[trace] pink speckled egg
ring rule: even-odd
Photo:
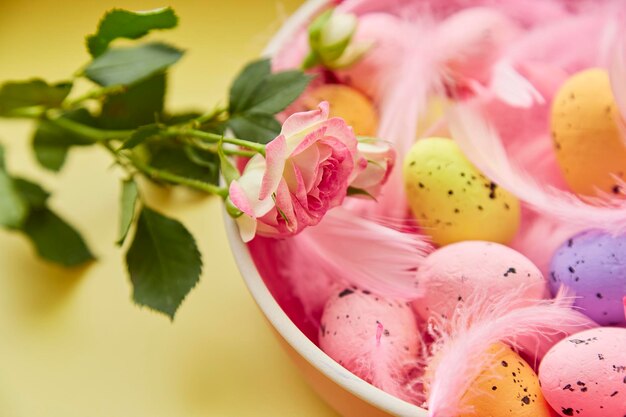
[[[464,241],[440,248],[427,257],[417,273],[417,283],[424,295],[412,303],[414,308],[425,321],[430,317],[447,318],[451,316],[458,304],[477,292],[495,300],[505,294],[517,291],[520,299],[537,299],[545,297],[547,293],[547,283],[540,271],[531,261],[518,252],[506,246],[492,242],[476,241]]]
[[[322,316],[319,335],[319,344],[323,351],[340,364],[359,377],[391,394],[410,401],[414,399],[414,395],[404,383],[417,364],[417,360],[422,344],[415,316],[410,306],[405,302],[384,298],[366,291],[350,288],[344,290],[327,302]]]
[[[626,417],[626,329],[622,328],[601,327],[581,332],[562,340],[551,349],[540,364],[539,375],[543,394],[550,405],[562,416],[593,417]]]

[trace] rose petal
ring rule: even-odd
[[[257,220],[253,217],[244,214],[234,220],[237,224],[242,241],[246,243],[252,240],[255,236],[257,228]]]
[[[235,207],[236,207],[244,213],[250,216],[254,216],[254,211],[251,203],[248,198],[245,191],[236,179],[235,180],[231,182],[229,189],[229,197]]]
[[[299,140],[297,144],[290,139],[288,143],[290,148],[289,151],[290,157],[293,157],[301,153],[307,149],[311,146],[316,142],[320,140],[324,137],[326,131],[326,127],[322,124],[317,128],[308,132],[303,139]]]
[[[285,166],[285,162],[287,157],[287,149],[286,140],[284,135],[280,135],[275,139],[268,143],[266,147],[266,169],[263,177],[259,194],[259,199],[265,199],[275,192],[282,177]]]
[[[314,127],[318,124],[328,119],[329,111],[329,107],[328,102],[325,101],[320,103],[317,110],[313,110],[306,112],[295,113],[287,118],[282,127],[281,131],[281,135],[285,135],[289,142],[291,138],[298,137],[303,137],[307,131]]]

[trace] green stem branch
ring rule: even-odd
[[[63,106],[65,108],[72,108],[77,105],[87,100],[92,99],[98,99],[104,96],[112,94],[116,94],[121,93],[127,90],[126,86],[119,85],[110,86],[97,88],[89,91],[84,94],[77,97],[75,99],[67,100],[66,101]]]
[[[217,154],[218,150],[216,144],[211,144],[205,143],[195,138],[192,138],[184,142],[195,148]],[[233,156],[251,157],[255,155],[256,151],[237,149],[233,149],[223,148],[224,155]]]
[[[169,136],[184,136],[197,138],[209,143],[217,143],[221,142],[228,143],[247,148],[263,155],[265,155],[265,145],[236,138],[230,138],[217,134],[191,129],[184,129],[170,128],[164,132],[164,135]]]
[[[122,140],[130,136],[134,132],[131,130],[105,130],[94,128],[66,118],[58,117],[53,117],[48,119],[52,123],[79,136],[98,142],[99,141],[104,141],[114,139]]]
[[[200,116],[193,121],[195,126],[199,127],[200,126],[204,123],[209,122],[217,118],[221,115],[227,112],[227,108],[219,106],[212,111],[201,116]]]
[[[124,157],[133,164],[134,167],[143,174],[154,180],[160,180],[182,185],[208,193],[218,195],[225,199],[228,195],[228,190],[225,188],[201,181],[181,176],[165,171],[154,168],[133,155],[125,152]]]

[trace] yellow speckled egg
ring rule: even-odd
[[[447,138],[428,138],[417,141],[408,153],[404,161],[404,178],[407,197],[413,214],[426,234],[430,235],[434,242],[441,245],[467,240],[482,240],[507,244],[515,235],[520,225],[520,203],[515,197],[482,175],[466,158],[456,143]]]
[[[492,364],[472,383],[472,387],[464,396],[461,401],[462,408],[471,410],[456,417],[550,417],[552,414],[549,406],[542,395],[537,375],[526,361],[504,344],[496,344],[491,349],[489,353],[494,356]]]
[[[304,107],[308,109],[316,109],[318,105],[322,101],[328,101],[330,106],[330,117],[342,117],[348,125],[352,126],[357,135],[368,136],[375,136],[378,128],[378,115],[371,101],[364,95],[354,88],[339,84],[327,84],[316,88],[305,94],[301,99]]]
[[[626,147],[621,139],[618,124],[619,113],[612,93],[608,74],[602,69],[589,69],[574,75],[565,82],[555,97],[552,105],[551,122],[552,134],[558,162],[568,184],[574,192],[584,195],[596,195],[596,189],[607,192],[620,193],[612,174],[626,180]]]

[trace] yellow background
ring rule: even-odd
[[[122,259],[124,253],[113,245],[117,228],[118,176],[106,155],[96,148],[74,150],[61,174],[55,177],[37,167],[27,145],[32,128],[28,123],[0,121],[0,140],[7,148],[10,170],[39,180],[55,193],[51,205],[83,232],[100,261],[82,270],[64,270],[38,260],[28,242],[20,236],[0,230],[0,417],[75,417],[312,416],[335,416],[309,389],[278,346],[244,286],[230,254],[222,228],[219,202],[192,195],[157,193],[152,198],[162,211],[180,218],[196,236],[206,264],[200,283],[185,301],[172,324],[167,318],[131,304],[131,290]],[[206,109],[222,99],[233,74],[247,61],[256,56],[284,17],[297,8],[301,0],[196,0],[171,1],[181,20],[180,29],[154,35],[189,50],[174,72],[168,102],[174,108],[200,107]],[[41,76],[51,81],[62,80],[88,60],[82,38],[93,30],[103,11],[113,6],[143,10],[168,4],[150,0],[0,0],[0,81]]]

